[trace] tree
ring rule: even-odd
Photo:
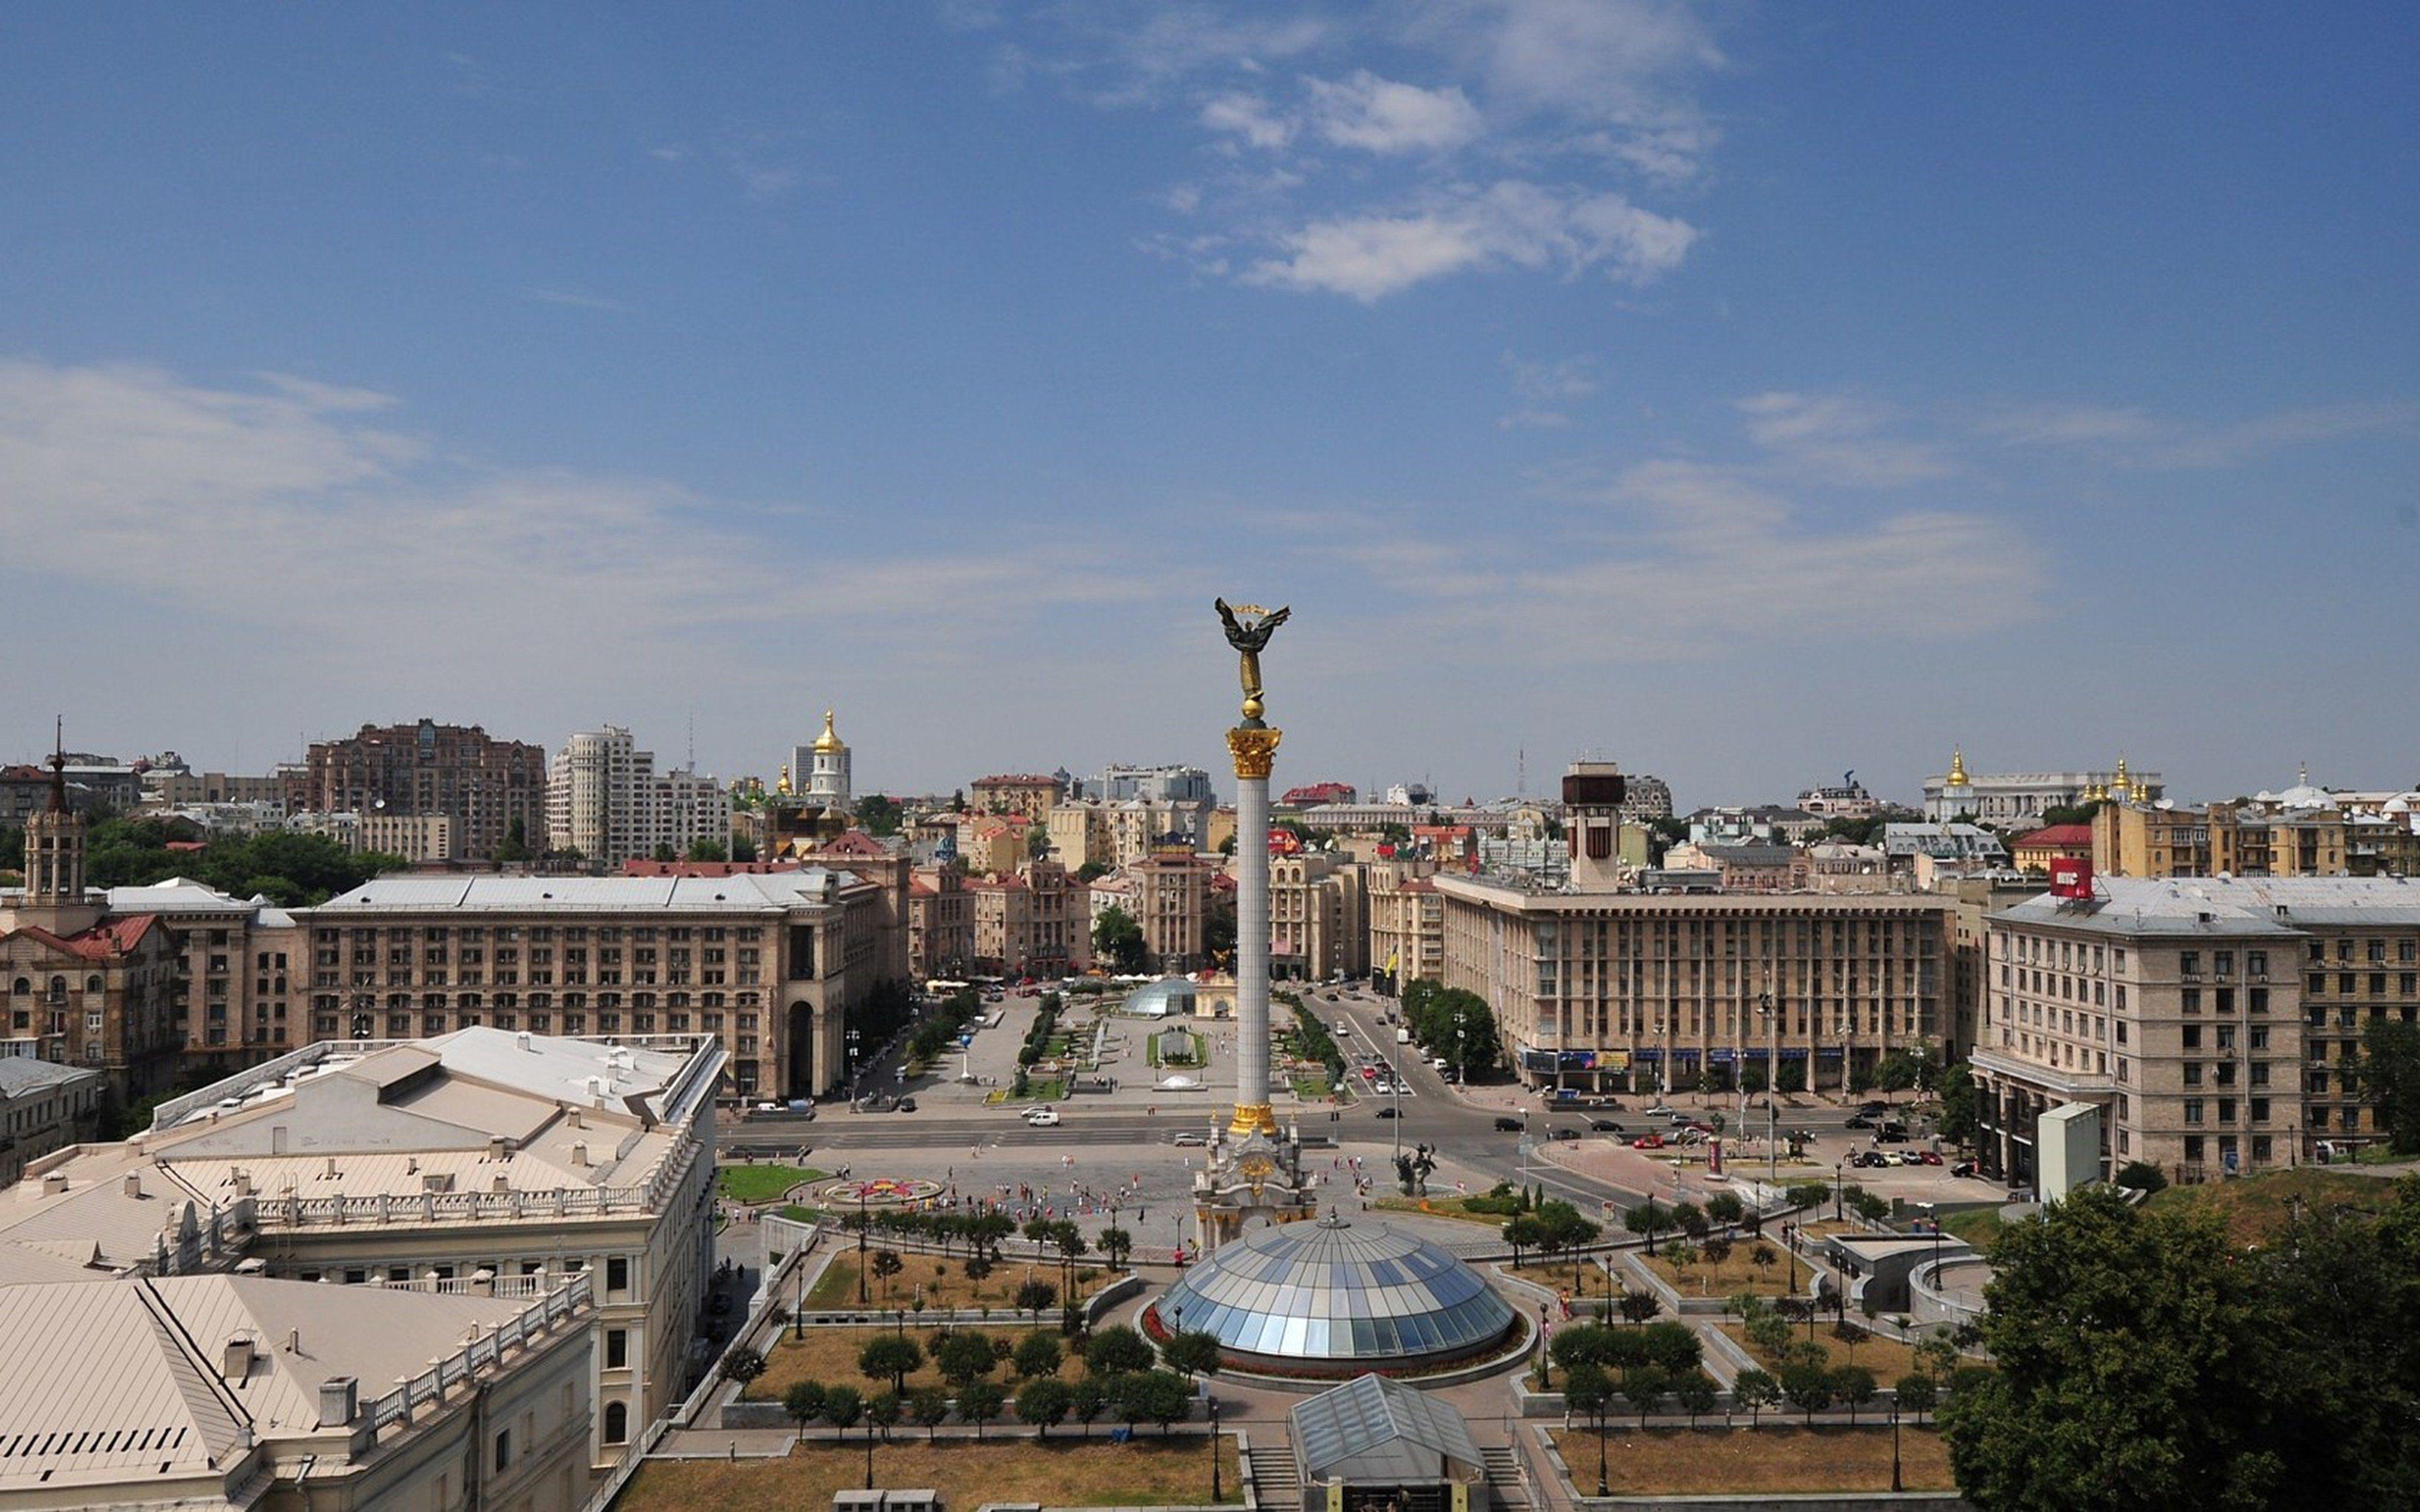
[[[1681,1375],[1700,1365],[1703,1347],[1696,1332],[1685,1323],[1668,1320],[1651,1325],[1640,1331],[1637,1341],[1648,1362],[1658,1367],[1668,1377]]]
[[[1048,1428],[1063,1421],[1072,1407],[1072,1392],[1067,1385],[1053,1377],[1044,1376],[1028,1381],[1018,1392],[1015,1404],[1017,1417],[1035,1427],[1037,1439],[1047,1439]]]
[[[1834,1388],[1841,1401],[1850,1409],[1852,1427],[1855,1425],[1857,1409],[1870,1402],[1878,1393],[1878,1383],[1871,1370],[1853,1364],[1839,1367],[1833,1372]]]
[[[1118,1414],[1130,1425],[1146,1420],[1160,1425],[1164,1431],[1189,1412],[1193,1390],[1184,1377],[1164,1369],[1147,1369],[1120,1377],[1114,1394]]]
[[[1513,1252],[1516,1269],[1522,1264],[1523,1251],[1544,1248],[1544,1226],[1534,1214],[1520,1212],[1508,1219],[1500,1230],[1500,1238]]]
[[[1656,1317],[1662,1310],[1661,1301],[1652,1291],[1624,1288],[1618,1300],[1618,1310],[1624,1319],[1634,1325],[1643,1324]]]
[[[1889,1201],[1872,1193],[1860,1191],[1854,1194],[1850,1200],[1850,1207],[1862,1217],[1871,1222],[1879,1222],[1888,1217],[1892,1210]]]
[[[744,1384],[753,1381],[764,1373],[766,1362],[762,1354],[752,1349],[742,1347],[732,1350],[725,1357],[720,1371],[724,1378]]]
[[[884,1247],[874,1252],[870,1258],[870,1271],[881,1281],[885,1306],[889,1304],[892,1279],[899,1274],[905,1266],[899,1253]]]
[[[1623,1224],[1626,1230],[1646,1239],[1648,1254],[1655,1254],[1655,1237],[1658,1231],[1668,1231],[1672,1227],[1670,1210],[1651,1198],[1624,1211]]]
[[[946,1420],[951,1411],[951,1400],[946,1392],[939,1387],[924,1387],[913,1393],[909,1399],[909,1411],[915,1422],[928,1428],[928,1443],[937,1442],[937,1427]]]
[[[1750,1412],[1752,1427],[1757,1424],[1761,1411],[1777,1405],[1782,1399],[1782,1391],[1778,1381],[1770,1374],[1760,1368],[1751,1367],[1740,1371],[1734,1379],[1733,1396],[1737,1403]]]
[[[2408,1404],[2381,1416],[2379,1384],[2420,1380],[2420,1361],[2408,1322],[2420,1282],[2420,1182],[2403,1183],[2392,1220],[2363,1227],[2334,1219],[2298,1223],[2256,1257],[2233,1249],[2220,1217],[2207,1210],[2129,1204],[2115,1188],[2088,1187],[2000,1235],[1983,1334],[1998,1369],[1958,1373],[1938,1415],[1962,1490],[1979,1506],[2024,1508],[2409,1504],[2420,1492],[2420,1470],[2393,1446],[2408,1427]]]
[[[733,861],[745,864],[753,863],[758,859],[758,851],[754,840],[744,834],[735,834],[732,839],[730,857]]]
[[[983,1440],[983,1424],[998,1417],[1005,1403],[1007,1394],[998,1383],[986,1381],[975,1381],[959,1387],[956,1407],[962,1418],[976,1425],[978,1441]]]
[[[897,1334],[878,1335],[869,1340],[861,1350],[858,1363],[861,1374],[876,1381],[889,1381],[894,1392],[903,1392],[905,1376],[921,1368],[924,1360],[923,1352],[915,1341]]]
[[[978,1330],[956,1330],[949,1333],[934,1350],[934,1361],[944,1381],[962,1391],[969,1384],[988,1377],[996,1366],[999,1358],[990,1336]]]
[[[2157,1165],[2148,1161],[2136,1160],[2128,1163],[2116,1173],[2115,1181],[2118,1185],[2148,1194],[2155,1193],[2165,1188],[2168,1183],[2164,1175]]]
[[[1667,1392],[1668,1383],[1665,1374],[1654,1366],[1640,1365],[1625,1369],[1621,1380],[1621,1394],[1638,1414],[1641,1429],[1645,1427],[1647,1416],[1660,1402]]]
[[[854,819],[871,836],[885,837],[898,835],[902,826],[901,808],[895,800],[876,793],[856,799]]]
[[[1963,1146],[1971,1143],[1978,1126],[1978,1097],[1966,1063],[1960,1062],[1947,1067],[1937,1078],[1937,1097],[1940,1107],[1935,1125],[1941,1137],[1955,1145]]]
[[[1140,924],[1120,906],[1112,904],[1094,920],[1093,940],[1094,954],[1120,973],[1138,973],[1143,969],[1147,957],[1147,946]]]
[[[1112,1267],[1123,1269],[1133,1247],[1132,1234],[1122,1227],[1110,1227],[1103,1228],[1097,1240],[1099,1249]]]
[[[675,862],[679,857],[678,852],[671,842],[665,841],[654,846],[651,858],[659,862]],[[506,853],[514,845],[510,841],[497,849],[496,857],[499,861],[526,859],[525,849],[521,854],[508,856]]]
[[[701,837],[691,841],[687,850],[686,858],[693,862],[722,862],[730,859],[727,844],[709,838]]]
[[[1895,1401],[1900,1410],[1914,1413],[1919,1425],[1939,1398],[1933,1378],[1918,1370],[1900,1377],[1895,1386]]]
[[[1056,1376],[1064,1357],[1058,1339],[1047,1334],[1038,1332],[1028,1335],[1017,1346],[1012,1359],[1013,1366],[1019,1379],[1031,1380]]]
[[[1032,1314],[1037,1322],[1041,1312],[1053,1306],[1058,1299],[1058,1288],[1050,1282],[1033,1277],[1021,1283],[1015,1295],[1015,1304],[1017,1309]]]
[[[1105,1379],[1089,1375],[1075,1383],[1071,1390],[1071,1412],[1084,1427],[1084,1437],[1089,1440],[1089,1427],[1109,1406]]]
[[[1727,1227],[1735,1227],[1744,1221],[1745,1214],[1745,1203],[1735,1192],[1717,1192],[1710,1196],[1704,1205],[1705,1215],[1712,1223]]]
[[[2358,1077],[2364,1098],[2376,1109],[2376,1122],[2388,1131],[2391,1148],[2397,1156],[2420,1153],[2420,1026],[2390,1018],[2370,1021],[2365,1031]]]
[[[1097,1376],[1112,1376],[1147,1370],[1154,1364],[1155,1356],[1151,1347],[1132,1326],[1121,1324],[1103,1330],[1094,1335],[1086,1347],[1085,1359],[1088,1373]]]
[[[1803,1411],[1810,1427],[1814,1414],[1830,1407],[1834,1400],[1836,1386],[1832,1373],[1819,1365],[1801,1363],[1785,1367],[1780,1378],[1781,1387],[1791,1405]]]
[[[871,1433],[877,1429],[884,1443],[890,1442],[890,1430],[901,1420],[905,1408],[904,1398],[898,1392],[881,1392],[867,1399],[863,1412]]]
[[[1219,1344],[1216,1335],[1204,1331],[1188,1331],[1174,1334],[1162,1348],[1163,1358],[1170,1368],[1182,1372],[1189,1378],[1215,1374],[1220,1366]]]
[[[1714,1381],[1700,1369],[1677,1379],[1673,1386],[1673,1394],[1680,1406],[1689,1413],[1691,1427],[1695,1427],[1701,1414],[1714,1409],[1717,1401],[1717,1392]]]
[[[1605,1369],[1593,1363],[1585,1361],[1571,1366],[1567,1372],[1564,1393],[1566,1404],[1570,1409],[1590,1418],[1596,1427],[1600,1453],[1599,1489],[1605,1489],[1605,1477],[1603,1468],[1606,1416],[1615,1396],[1614,1383]]]
[[[783,1403],[784,1413],[796,1424],[798,1439],[802,1443],[805,1425],[822,1418],[825,1401],[825,1386],[810,1380],[792,1383],[784,1393]]]
[[[862,1396],[855,1388],[844,1384],[828,1387],[825,1393],[821,1416],[825,1422],[834,1427],[837,1438],[845,1439],[845,1430],[860,1420],[863,1406]]]
[[[1768,1075],[1761,1063],[1752,1062],[1745,1065],[1739,1074],[1739,1086],[1741,1090],[1751,1095],[1766,1092],[1769,1085]]]

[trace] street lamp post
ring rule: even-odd
[[[857,1027],[849,1027],[845,1033],[847,1054],[850,1101],[854,1111],[860,1089],[860,1081],[858,1064],[861,1033]]]
[[[1843,1221],[1843,1214],[1846,1158],[1836,1161],[1836,1201],[1835,1223]]]
[[[1891,1420],[1893,1440],[1892,1491],[1897,1492],[1903,1490],[1900,1452],[1900,1419],[1898,1404],[1894,1396]]]
[[[864,1186],[861,1183],[858,1197],[860,1222],[858,1226],[859,1239],[858,1254],[860,1283],[861,1305],[865,1305],[869,1301],[867,1287],[867,1236],[868,1232],[866,1209],[867,1196]]]
[[[1604,1419],[1604,1405],[1601,1401],[1597,1414],[1597,1436],[1599,1446],[1599,1476],[1595,1494],[1601,1498],[1609,1496],[1606,1446],[1606,1436]]]
[[[1218,1402],[1213,1396],[1208,1402],[1210,1424],[1209,1439],[1212,1480],[1212,1501],[1215,1504],[1223,1498],[1218,1454]]]

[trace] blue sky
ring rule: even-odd
[[[1285,779],[1429,778],[1452,796],[1536,789],[1582,751],[1668,776],[1683,804],[1780,795],[1847,768],[1903,796],[1960,742],[1984,770],[2148,762],[2182,795],[2224,796],[2291,779],[2381,786],[2420,780],[2409,689],[2420,395],[2411,8],[1671,6],[1630,0],[1442,0],[1369,7],[948,3],[703,8],[13,8],[0,26],[0,601],[9,606],[0,757],[32,753],[58,706],[84,745],[258,769],[314,735],[426,714],[548,743],[608,719],[720,772],[766,772],[834,705],[866,786],[950,787],[988,770],[1218,758],[1234,689],[1211,596],[1295,606],[1266,663]]]

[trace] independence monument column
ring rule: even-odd
[[[1257,605],[1230,606],[1222,599],[1215,601],[1231,645],[1239,653],[1243,721],[1226,733],[1238,786],[1236,840],[1238,866],[1236,973],[1238,1085],[1230,1134],[1240,1138],[1256,1133],[1273,1137],[1278,1131],[1269,1093],[1270,1028],[1268,952],[1270,941],[1268,845],[1269,776],[1282,732],[1264,723],[1259,655],[1291,610],[1264,611]]]

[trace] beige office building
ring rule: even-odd
[[[1366,863],[1363,869],[1368,897],[1369,942],[1366,964],[1381,993],[1398,994],[1402,984],[1417,980],[1442,980],[1444,969],[1443,902],[1435,886],[1435,864],[1433,860],[1387,858]]]
[[[1368,893],[1360,866],[1334,854],[1308,853],[1272,856],[1269,863],[1270,971],[1274,980],[1323,980],[1332,976],[1361,976],[1369,970]]]
[[[0,1333],[9,1340],[11,1365],[0,1374],[0,1505],[27,1512],[84,1512],[96,1507],[287,1508],[316,1512],[576,1512],[596,1482],[588,1449],[592,1306],[584,1279],[529,1299],[319,1286],[252,1273],[152,1276],[0,1282]]]
[[[576,1273],[593,1281],[597,1329],[586,1378],[588,1463],[617,1459],[645,1424],[675,1404],[688,1385],[691,1343],[713,1264],[714,1085],[723,1060],[719,1043],[704,1037],[624,1046],[476,1027],[422,1041],[317,1044],[160,1106],[151,1130],[121,1144],[76,1146],[31,1164],[23,1181],[0,1196],[0,1275],[55,1276],[57,1268],[169,1276],[242,1269],[303,1281],[540,1299]],[[365,1395],[385,1393],[392,1379],[365,1382]]]
[[[1506,1055],[1527,1085],[1602,1090],[1735,1086],[1743,1069],[1823,1089],[1839,1089],[1853,1070],[1869,1072],[1892,1050],[1936,1043],[1943,1031],[1948,916],[1940,900],[1915,897],[1744,896],[1532,890],[1468,876],[1440,875],[1433,881],[1443,901],[1444,983],[1481,995],[1495,1011]]]
[[[793,872],[605,878],[396,875],[380,878],[298,916],[309,931],[312,1037],[407,1039],[476,1026],[598,1038],[703,1033],[720,1040],[727,1057],[726,1098],[820,1096],[844,1080],[844,1016],[894,966],[890,903],[882,887],[847,872],[814,867]]]
[[[2369,1022],[2420,1019],[2420,882],[2363,878],[2102,879],[2088,901],[2043,895],[1993,915],[1988,921],[1986,1012],[1972,1063],[1982,1094],[1985,1167],[2020,1185],[2035,1179],[2034,1134],[2040,1114],[2068,1101],[2102,1108],[2103,1158],[2111,1169],[2139,1158],[2159,1166],[2172,1181],[2192,1182],[2312,1159],[2319,1144],[2361,1146],[2381,1135],[2350,1074]]]

